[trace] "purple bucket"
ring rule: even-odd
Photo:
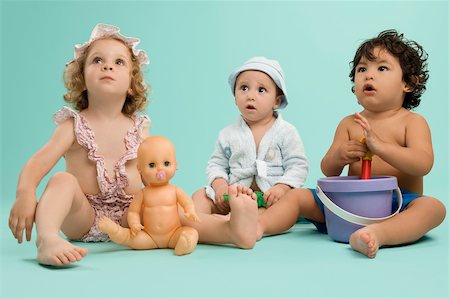
[[[383,221],[398,213],[402,200],[396,177],[387,176],[379,177],[373,177],[368,180],[362,180],[355,176],[338,176],[323,178],[318,180],[317,194],[324,205],[325,216],[326,224],[329,236],[334,240],[340,242],[348,243],[350,235],[355,231],[367,225]],[[392,213],[392,193],[394,189],[397,192],[399,204],[396,212]]]

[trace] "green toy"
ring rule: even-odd
[[[266,203],[264,201],[263,196],[263,192],[259,191],[256,191],[255,193],[257,196],[257,201],[258,207],[266,207]],[[229,200],[228,194],[224,194],[224,201],[226,202],[230,201]]]

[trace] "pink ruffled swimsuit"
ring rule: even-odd
[[[94,133],[89,127],[86,119],[75,111],[68,107],[65,107],[55,113],[53,118],[55,123],[58,125],[70,118],[74,118],[74,131],[78,143],[87,150],[89,159],[96,163],[97,171],[97,179],[100,191],[100,194],[85,194],[95,212],[95,218],[94,223],[89,232],[80,239],[80,241],[91,242],[109,241],[108,235],[100,231],[97,226],[97,222],[100,217],[104,215],[108,217],[118,224],[134,196],[125,193],[124,188],[128,186],[128,177],[126,176],[125,167],[126,162],[137,157],[137,150],[141,142],[140,134],[142,130],[150,126],[150,121],[147,116],[135,114],[130,117],[134,122],[134,126],[128,130],[124,140],[126,147],[126,151],[122,158],[117,161],[114,168],[115,175],[114,179],[109,177],[106,170],[104,158],[97,153],[98,148],[94,138]]]

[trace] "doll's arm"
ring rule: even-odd
[[[177,201],[183,208],[185,213],[184,214],[186,218],[192,221],[199,221],[199,217],[197,215],[195,211],[195,208],[192,199],[180,188],[175,186],[176,190]]]
[[[31,235],[37,203],[36,194],[36,189],[42,179],[54,166],[75,141],[73,129],[73,119],[66,121],[57,127],[50,139],[42,148],[29,159],[23,168],[19,176],[16,194],[16,200],[10,212],[9,222],[9,226],[15,238],[21,243],[24,229],[26,230],[26,240],[31,241]]]
[[[129,227],[130,227],[132,235],[134,236],[140,231],[144,228],[141,223],[140,215],[144,196],[143,190],[140,190],[134,197],[128,209],[127,219]]]

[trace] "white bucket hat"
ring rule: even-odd
[[[149,60],[147,55],[145,51],[141,49],[136,49],[136,46],[140,43],[140,39],[132,37],[128,37],[120,34],[120,28],[113,25],[105,24],[97,24],[92,31],[89,41],[82,44],[75,45],[74,52],[74,59],[67,63],[68,65],[77,59],[84,53],[91,43],[97,40],[107,38],[114,38],[123,41],[132,51],[141,65],[144,64],[149,64]]]
[[[244,71],[251,70],[255,70],[263,72],[270,76],[275,83],[281,90],[283,93],[280,104],[279,109],[285,108],[288,104],[287,97],[287,92],[285,82],[285,76],[283,71],[278,61],[268,59],[264,57],[253,57],[247,61],[241,66],[236,69],[229,75],[228,82],[233,94],[234,94],[236,78],[238,77],[238,75]]]

